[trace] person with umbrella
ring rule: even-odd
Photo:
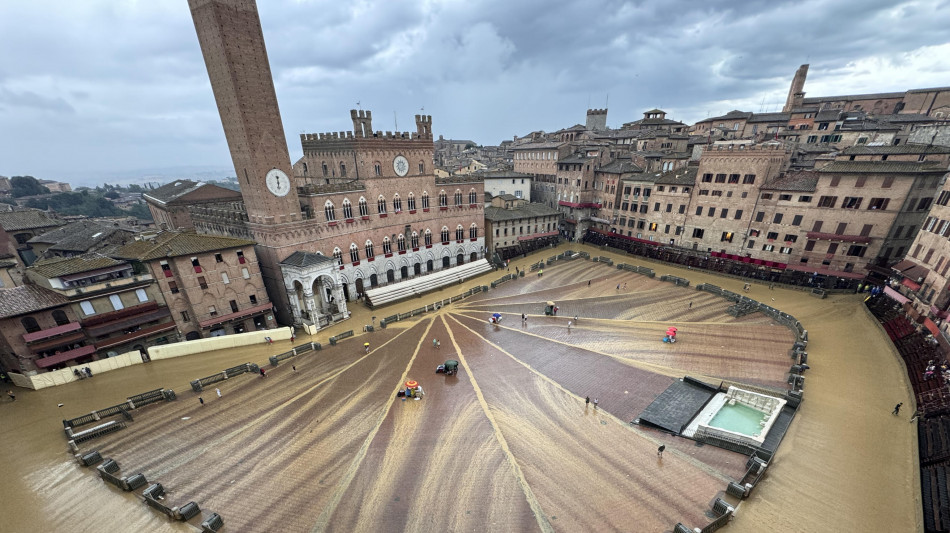
[[[492,315],[492,319],[493,317],[495,323],[497,323],[501,321],[502,319],[502,315],[499,313],[495,313]]]

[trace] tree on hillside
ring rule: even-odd
[[[106,197],[104,198],[113,199],[117,199],[121,196],[115,190],[111,190],[102,196]]]
[[[37,179],[31,176],[15,176],[11,178],[12,196],[16,198],[27,196],[46,194],[50,193],[49,189],[39,184]]]

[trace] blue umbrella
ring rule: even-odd
[[[494,313],[492,316],[497,319],[500,318],[501,318],[502,315],[499,313]]]

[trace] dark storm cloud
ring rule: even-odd
[[[583,122],[587,106],[603,108],[609,95],[609,126],[637,119],[646,108],[661,107],[677,119],[690,122],[738,108],[749,111],[773,110],[783,104],[793,72],[802,63],[811,63],[806,90],[809,95],[891,91],[950,84],[950,65],[940,59],[950,52],[946,28],[950,18],[948,2],[714,1],[619,2],[608,0],[559,0],[439,2],[395,1],[259,1],[265,38],[292,157],[299,155],[298,133],[349,129],[348,110],[357,104],[374,111],[375,129],[412,129],[412,114],[433,114],[435,133],[490,144],[537,129],[552,130]],[[86,1],[69,3],[38,1],[0,4],[0,44],[6,52],[0,62],[0,123],[5,125],[0,151],[0,174],[48,173],[47,178],[71,168],[94,179],[96,171],[178,165],[230,166],[230,160],[186,0],[139,2]],[[72,140],[55,159],[46,152],[50,135],[68,135]]]

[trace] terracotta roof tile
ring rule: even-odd
[[[819,170],[820,172],[827,173],[909,173],[932,172],[946,172],[947,168],[942,168],[932,162],[877,161],[835,161]]]
[[[125,264],[125,261],[117,260],[98,253],[92,253],[69,257],[57,257],[38,260],[29,269],[48,279],[73,274],[101,269]]]
[[[160,233],[154,239],[145,239],[129,243],[117,250],[114,255],[126,259],[145,261],[166,257],[176,257],[227,249],[254,246],[256,242],[243,239],[186,232],[173,232],[169,231]]]
[[[0,212],[0,226],[7,232],[25,229],[31,229],[60,226],[65,224],[65,222],[51,217],[44,211],[30,209],[28,210],[16,210],[5,212]]]
[[[69,302],[66,297],[51,290],[33,285],[27,285],[8,289],[0,289],[0,318],[7,318],[64,305]]]

